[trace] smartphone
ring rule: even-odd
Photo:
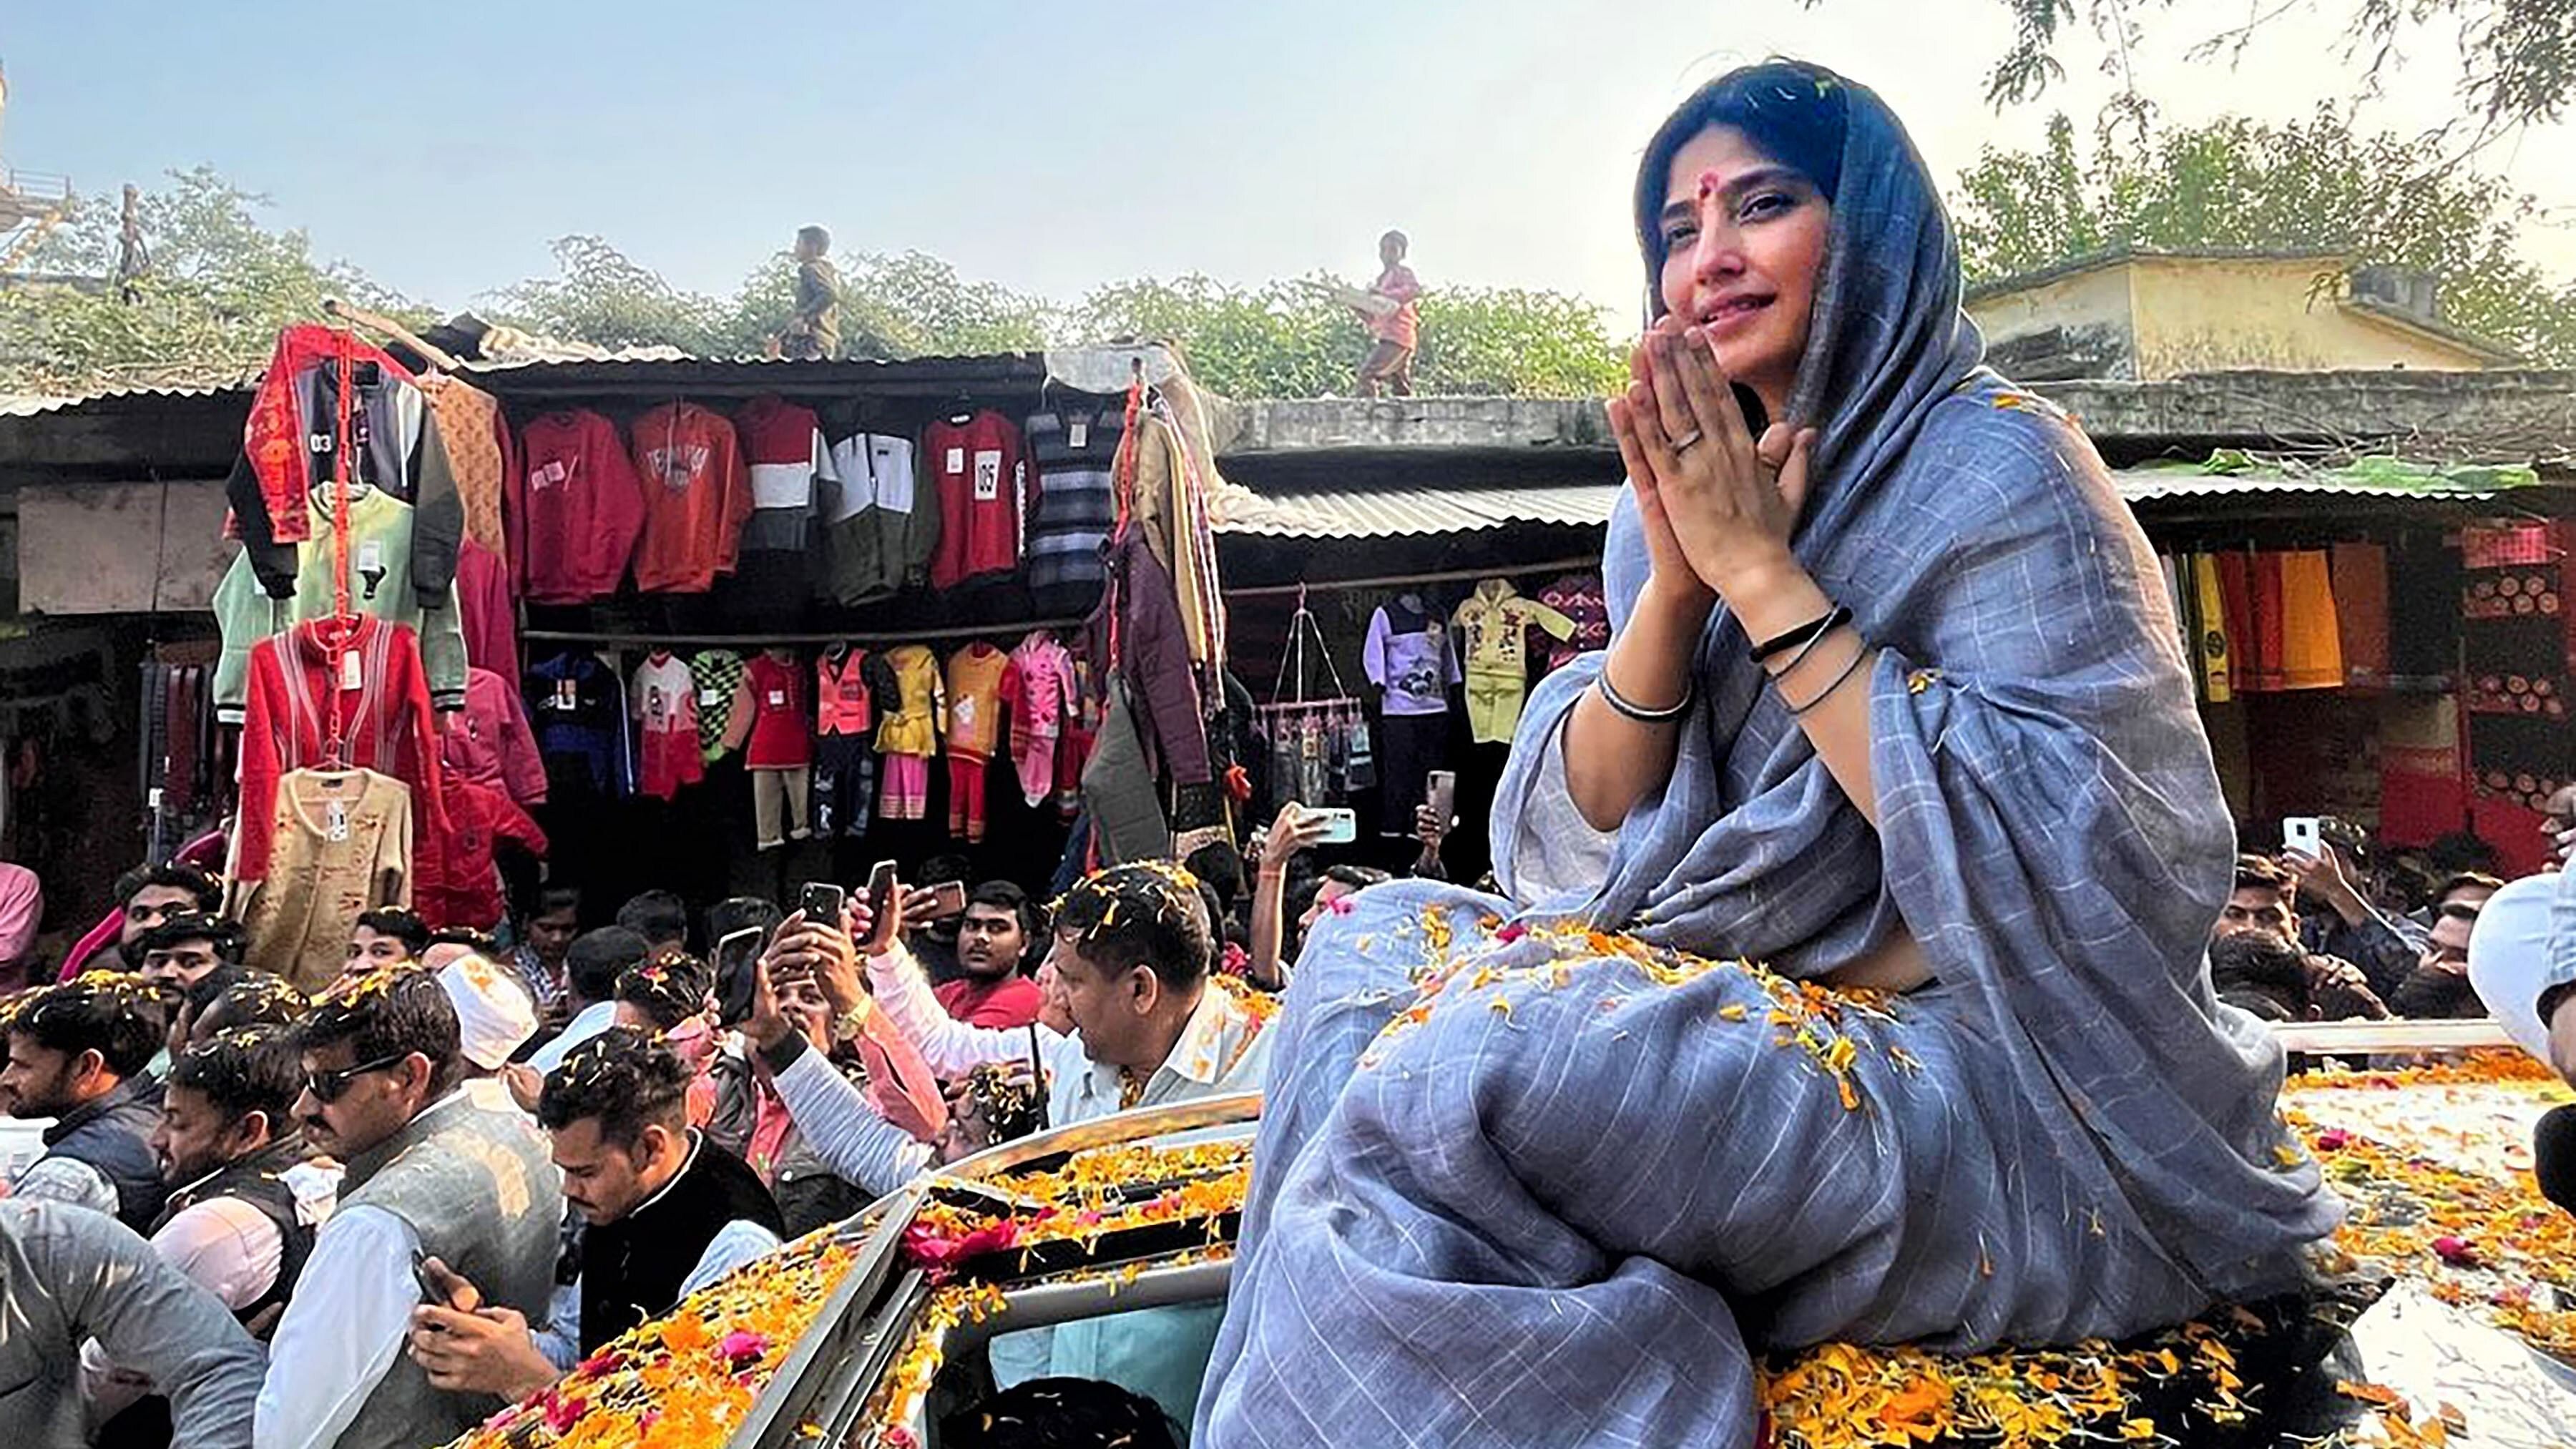
[[[894,903],[899,871],[897,863],[893,861],[879,861],[872,867],[866,888],[866,900],[870,910],[872,923],[884,920]]]
[[[962,881],[948,881],[929,887],[930,901],[924,917],[929,920],[944,920],[961,915],[966,906],[967,886]]]
[[[430,1274],[427,1268],[427,1255],[424,1249],[415,1246],[411,1256],[412,1272],[425,1306],[452,1307],[452,1302],[442,1284]]]
[[[718,991],[720,1021],[729,1027],[750,1017],[756,985],[753,969],[767,943],[767,931],[760,927],[752,926],[733,931],[720,938],[713,954]]]
[[[823,882],[808,882],[801,888],[797,909],[808,923],[825,925],[837,929],[841,928],[846,894],[840,885]]]
[[[1355,811],[1346,807],[1334,807],[1310,812],[1324,821],[1324,832],[1319,838],[1319,842],[1325,844],[1352,844],[1357,838]]]
[[[1426,800],[1442,830],[1450,829],[1456,823],[1456,775],[1454,771],[1432,770],[1427,775]]]
[[[2283,822],[2283,839],[2285,849],[2312,857],[2322,856],[2322,836],[2320,817],[2286,817]]]

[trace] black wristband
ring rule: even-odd
[[[1837,605],[1824,616],[1753,647],[1750,657],[1758,664],[1794,649],[1809,645],[1854,620],[1853,612],[1846,606]]]

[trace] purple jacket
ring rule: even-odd
[[[1110,658],[1106,645],[1111,619],[1116,619],[1120,647],[1115,669],[1128,686],[1141,729],[1176,784],[1205,784],[1213,778],[1205,724],[1175,583],[1144,541],[1142,531],[1131,526],[1108,545],[1109,587],[1088,625],[1088,652],[1095,661]]]

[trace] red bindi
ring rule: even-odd
[[[1713,168],[1700,173],[1697,183],[1697,197],[1704,202],[1724,189],[1725,181],[1718,171]]]

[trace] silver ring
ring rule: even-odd
[[[1692,446],[1702,440],[1703,434],[1700,429],[1693,429],[1683,436],[1671,441],[1669,445],[1673,453],[1678,456]]]

